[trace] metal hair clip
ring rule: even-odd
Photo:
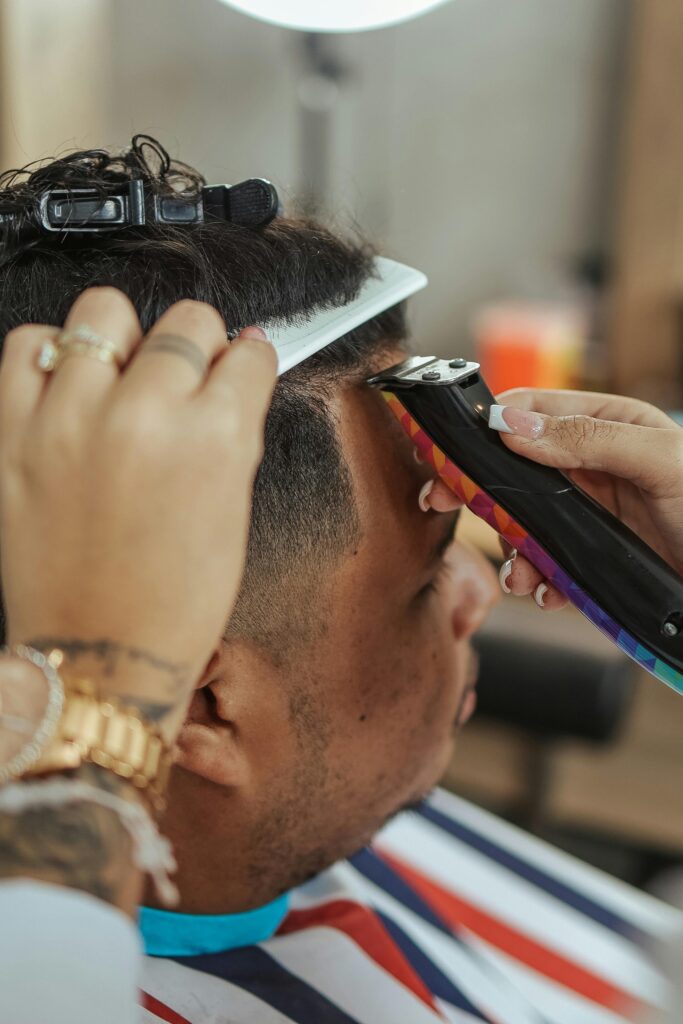
[[[233,185],[214,185],[204,187],[197,198],[191,199],[181,196],[161,196],[149,189],[141,179],[133,180],[104,197],[97,189],[50,189],[41,194],[33,210],[23,212],[28,215],[32,227],[50,234],[99,234],[147,224],[184,225],[200,224],[213,219],[226,221],[252,228],[265,227],[279,212],[279,199],[275,187],[268,180],[255,178]],[[0,228],[11,225],[17,218],[19,211],[0,213]]]

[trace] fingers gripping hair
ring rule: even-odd
[[[12,328],[31,322],[61,325],[78,294],[90,286],[114,286],[130,298],[146,333],[171,305],[186,298],[214,305],[231,333],[253,324],[268,326],[295,322],[317,309],[341,306],[355,296],[371,272],[374,249],[354,233],[347,237],[307,218],[281,217],[258,231],[222,221],[190,226],[149,225],[91,239],[36,237],[29,245],[13,246],[11,238],[0,245],[0,339]],[[296,579],[296,560],[312,565],[337,556],[351,543],[358,525],[354,499],[343,455],[324,399],[345,381],[361,379],[377,354],[407,335],[403,307],[395,307],[358,329],[280,380],[267,421],[265,457],[257,477],[247,565],[233,624],[263,638],[273,629],[279,608],[286,620],[288,603],[282,596],[285,580]],[[86,150],[0,176],[0,207],[29,205],[48,187],[107,189],[138,177],[160,194],[196,195],[205,180],[197,170],[171,158],[160,144],[147,136],[135,136],[128,151],[113,154],[103,150]]]

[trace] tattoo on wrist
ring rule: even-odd
[[[120,906],[128,896],[132,869],[131,837],[115,812],[99,805],[85,802],[65,805],[57,808],[43,807],[28,809],[18,815],[0,814],[0,878],[32,878],[85,891],[109,903]],[[83,765],[73,774],[80,779],[125,799],[137,799],[129,783],[110,772],[93,765]]]
[[[158,725],[177,706],[173,703],[168,702],[152,701],[147,699],[143,699],[134,694],[116,694],[119,701],[132,707],[142,716],[149,721]]]
[[[145,649],[123,644],[104,638],[90,641],[74,638],[40,636],[28,641],[27,645],[45,653],[57,647],[61,650],[72,667],[76,666],[80,658],[100,663],[104,677],[112,677],[133,664],[153,669],[164,679],[170,708],[183,691],[190,668],[184,663],[171,662]]]

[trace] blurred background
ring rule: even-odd
[[[389,254],[424,269],[432,284],[413,304],[413,327],[422,352],[480,357],[494,391],[517,383],[611,389],[645,398],[672,412],[683,407],[683,6],[676,0],[456,0],[412,22],[368,33],[322,37],[265,25],[210,0],[0,0],[0,164],[5,168],[82,147],[124,147],[136,131],[152,133],[177,157],[197,166],[211,182],[232,182],[255,175],[271,178],[286,199],[342,225],[356,224]],[[462,738],[447,785],[638,885],[660,887],[666,871],[683,859],[683,699],[649,678],[642,678],[572,611],[541,620],[530,601],[506,600],[482,640],[481,712]],[[469,521],[465,536],[495,560],[500,552],[487,529]]]

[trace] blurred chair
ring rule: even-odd
[[[478,687],[478,715],[524,731],[528,735],[530,755],[528,760],[525,796],[515,815],[526,828],[536,832],[543,828],[545,800],[552,781],[552,756],[558,740],[575,739],[589,741],[596,745],[606,745],[616,739],[630,709],[638,675],[637,668],[626,658],[590,653],[572,647],[488,631],[475,638],[475,646],[480,658],[480,677]]]

